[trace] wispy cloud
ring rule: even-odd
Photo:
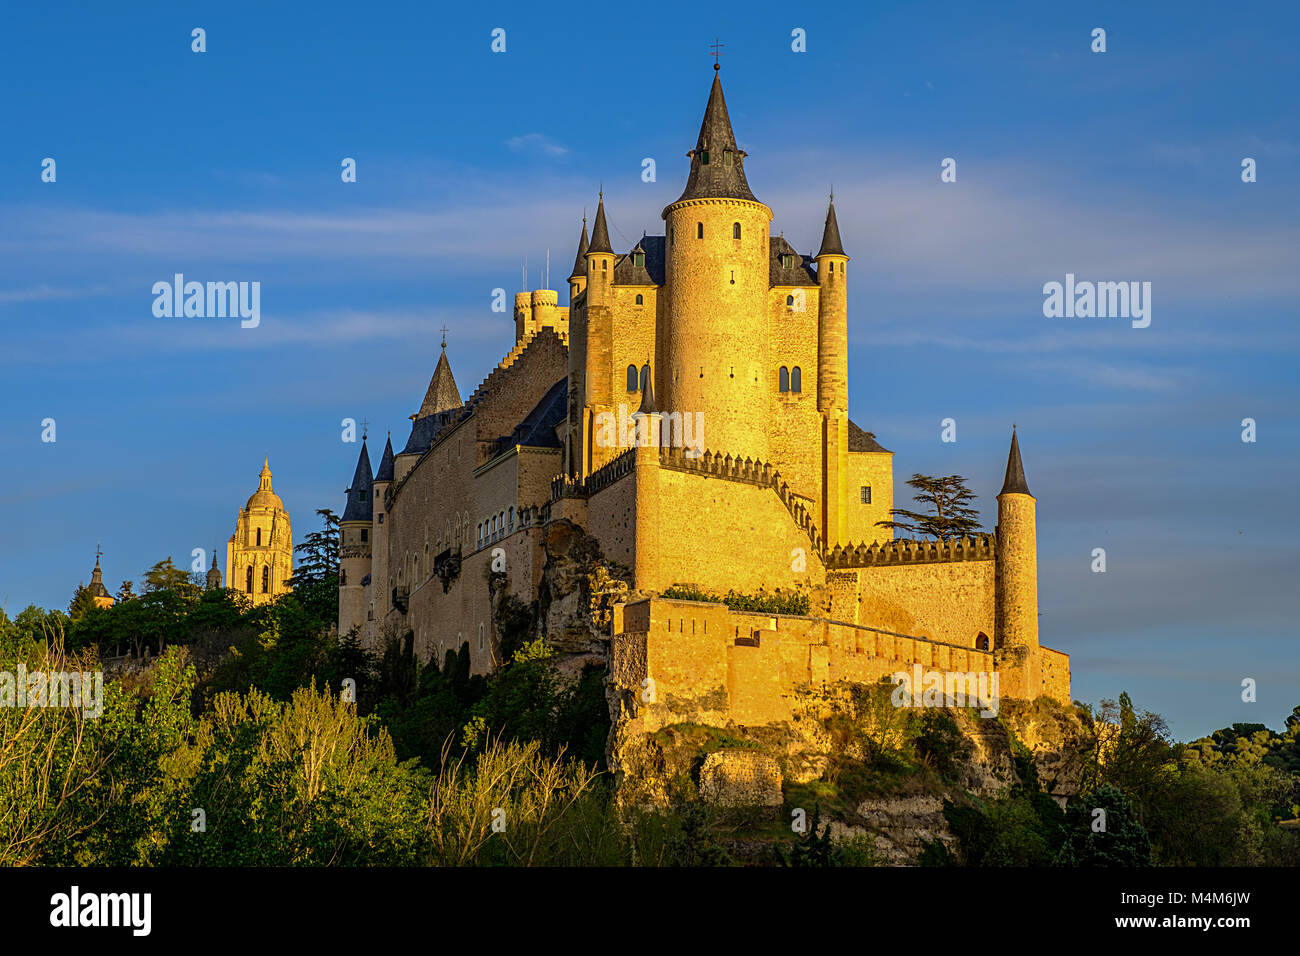
[[[560,144],[544,134],[540,133],[530,133],[510,138],[506,142],[507,147],[513,152],[540,155],[555,158],[565,155],[569,152],[568,148]]]

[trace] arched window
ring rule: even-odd
[[[733,239],[741,240],[741,225],[738,221],[733,224]]]
[[[269,593],[269,566],[263,566],[262,575],[262,588],[261,586],[262,593]]]
[[[642,391],[646,390],[649,384],[651,371],[650,366],[647,364],[642,366],[641,373],[640,383]]]
[[[626,372],[626,391],[636,391],[638,388],[638,373],[636,365],[628,365]]]
[[[347,582],[346,577],[346,569],[340,569],[339,576],[339,581],[341,586],[346,586]]]
[[[792,367],[790,375],[790,390],[793,392],[801,392],[801,369],[798,367]]]
[[[702,222],[697,222],[697,239],[704,239],[704,227]]]
[[[980,632],[976,640],[976,650],[988,651],[989,647],[989,638],[985,633]]]
[[[782,366],[779,370],[779,391],[783,393],[790,391],[790,377],[788,367]]]
[[[644,305],[644,299],[642,294],[638,293],[635,297],[635,305]]]
[[[246,570],[246,592],[250,594],[253,593],[253,581],[254,575],[252,566],[250,565]]]
[[[515,510],[514,506],[510,506],[508,510],[508,530],[513,533],[515,521]]]
[[[262,531],[259,527],[256,531],[256,542],[257,546],[261,546],[262,541],[261,540]]]
[[[794,296],[791,294],[787,295],[786,302],[786,307],[793,307],[794,303]]]

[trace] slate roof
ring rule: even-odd
[[[603,201],[603,192],[599,201],[590,244],[586,253],[613,253],[610,241]]]
[[[394,477],[394,459],[391,441],[391,435],[388,436],[379,467],[374,477],[374,482],[387,481],[391,482]]]
[[[566,377],[553,385],[510,435],[503,436],[497,440],[494,456],[518,445],[537,448],[561,448],[561,444],[555,434],[556,427],[564,420],[567,413],[567,392],[568,378]]]
[[[643,236],[632,251],[618,258],[615,263],[613,281],[615,285],[647,285],[664,286],[666,271],[666,236]],[[634,265],[633,255],[639,249],[645,253],[644,265],[639,267]]]
[[[586,272],[586,264],[585,259],[589,246],[586,219],[584,214],[581,236],[572,272],[569,278],[572,279],[579,276],[585,276]]]
[[[1018,438],[1013,426],[1013,433],[1004,483],[1000,494],[1012,493],[1029,494],[1018,443]]]
[[[816,256],[829,255],[847,256],[843,249],[832,197],[829,202],[822,243]]]
[[[798,253],[789,242],[779,235],[769,241],[770,253],[769,285],[773,287],[780,286],[817,286],[816,265],[812,258]],[[781,255],[791,255],[795,257],[793,266],[787,268],[781,265]]]
[[[371,521],[373,514],[373,476],[366,441],[364,437],[353,478],[347,493],[347,503],[341,519],[342,522],[358,521]]]
[[[447,359],[444,343],[441,353],[419,412],[419,418],[461,406],[463,403]]]
[[[888,452],[875,439],[874,433],[865,431],[850,420],[848,428],[848,451],[853,452]]]
[[[738,148],[728,113],[718,73],[716,70],[695,148],[690,153],[691,163],[686,188],[676,202],[700,198],[725,198],[758,201],[748,186],[743,166],[746,153]],[[726,162],[728,149],[731,153],[731,165]]]

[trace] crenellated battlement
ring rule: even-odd
[[[903,539],[844,547],[837,546],[824,557],[827,570],[834,569],[883,565],[917,564],[962,561],[982,561],[995,559],[996,539],[994,534],[982,534],[973,536],[966,536],[948,541],[938,541]]]
[[[707,451],[692,459],[682,447],[669,446],[660,448],[660,467],[772,488],[786,507],[795,522],[808,536],[814,552],[820,556],[825,548],[822,536],[813,519],[814,501],[791,491],[779,472],[769,462]]]

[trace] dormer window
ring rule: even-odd
[[[794,256],[790,254],[781,254],[781,267],[785,269],[789,269],[794,267]]]
[[[731,167],[734,161],[733,157],[733,153],[730,149],[724,150],[724,167]]]
[[[700,151],[701,161],[703,165],[709,165],[709,151],[706,149]]]
[[[644,267],[645,263],[645,257],[644,253],[633,253],[633,265],[637,267]]]

